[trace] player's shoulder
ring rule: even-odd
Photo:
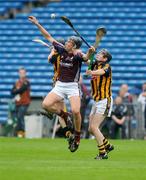
[[[111,69],[111,65],[107,62],[103,64],[103,68]]]
[[[76,56],[82,57],[83,55],[83,54],[82,50],[78,49],[76,49],[73,51],[73,55]]]
[[[53,41],[53,43],[51,43],[55,46],[58,46],[64,48],[64,45],[61,43],[57,41]]]
[[[110,67],[110,65],[107,61],[105,64],[104,62],[104,66]]]

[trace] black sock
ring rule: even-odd
[[[74,135],[75,133],[75,140],[78,142],[80,142],[80,136],[81,132],[77,131],[75,131]]]

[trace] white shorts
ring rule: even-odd
[[[73,96],[80,96],[78,83],[74,82],[63,82],[57,81],[55,85],[55,87],[50,91],[52,92],[63,98],[63,99],[67,97],[69,98]]]
[[[107,116],[105,117],[110,117],[111,115],[112,110],[113,100],[111,96],[110,98],[106,98],[97,102],[93,101],[95,102],[93,103],[91,111],[90,116],[96,114],[101,114]]]

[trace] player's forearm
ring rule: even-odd
[[[52,42],[56,40],[46,31],[46,30],[39,22],[35,16],[29,16],[28,19],[30,21],[37,26],[40,31],[45,38],[52,43]]]
[[[91,75],[97,76],[95,75],[101,75],[105,74],[105,71],[102,69],[98,70],[92,71]]]
[[[93,52],[92,53],[89,49],[86,54],[85,53],[83,57],[85,57],[83,58],[89,61],[90,64],[90,57],[92,56]]]
[[[39,23],[38,23],[36,24],[35,24],[38,28],[42,34],[46,39],[52,43],[53,42],[53,38],[52,37],[43,26]]]
[[[83,59],[84,61],[87,65],[91,63],[90,62],[87,56],[85,55],[87,54],[83,54]]]
[[[86,73],[87,75],[96,76],[97,76],[105,74],[105,71],[102,69],[98,70],[92,70],[94,71],[90,70],[87,70]]]
[[[89,60],[90,58],[93,54],[94,52],[95,54],[95,49],[92,45],[88,50],[86,54],[84,54],[84,59]]]

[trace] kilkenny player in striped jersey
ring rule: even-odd
[[[95,76],[95,77],[93,76],[91,80],[92,96],[95,101],[98,101],[106,98],[110,98],[111,96],[111,91],[112,75],[111,68],[109,64],[105,63],[98,63],[97,61],[91,66],[92,70],[99,70],[104,69],[106,73],[105,74],[104,76]]]
[[[53,83],[54,85],[56,81],[57,81],[59,73],[60,60],[61,58],[57,51],[53,48],[53,45],[51,51],[51,52],[48,57],[48,62],[52,64],[54,68],[54,70]],[[63,39],[59,39],[58,42],[64,45],[65,44],[65,40]]]
[[[99,154],[94,158],[99,160],[108,158],[108,152],[114,149],[114,146],[110,144],[108,140],[104,137],[99,128],[101,124],[105,118],[106,117],[110,116],[112,108],[112,94],[111,90],[112,76],[112,72],[111,67],[109,63],[112,58],[112,56],[106,49],[102,49],[101,51],[97,53],[96,57],[96,61],[92,64],[91,69],[92,70],[87,70],[86,73],[87,75],[91,75],[91,82],[92,96],[94,100],[90,115],[89,128],[90,133],[94,135],[98,145],[99,153]],[[94,50],[93,46],[90,50],[91,54]]]

